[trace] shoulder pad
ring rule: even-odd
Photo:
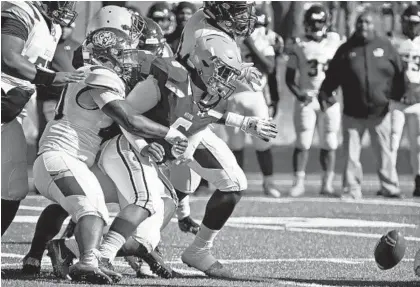
[[[39,21],[43,20],[36,11],[37,8],[31,4],[23,1],[2,1],[1,6],[1,15],[7,17],[11,17],[18,20],[23,21],[26,26],[27,26],[29,31],[31,30],[35,23],[35,21]]]
[[[116,92],[116,93],[125,95],[126,90],[126,86],[116,73],[110,69],[102,66],[87,66],[89,67],[83,67],[77,70],[85,70],[86,77],[84,81],[86,85],[91,87],[110,90]]]
[[[173,58],[157,58],[153,61],[152,65],[162,72],[167,74],[169,80],[173,82],[178,83],[184,82],[186,81],[188,77],[188,73],[186,69],[178,62]]]

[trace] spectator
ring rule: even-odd
[[[376,35],[372,12],[366,10],[360,14],[356,20],[355,31],[351,38],[339,48],[332,60],[327,71],[325,79],[320,89],[319,98],[320,103],[324,110],[335,102],[332,92],[341,85],[343,96],[343,147],[345,155],[345,168],[343,176],[343,186],[344,196],[358,199],[362,197],[361,183],[363,174],[360,161],[361,143],[364,132],[369,129],[373,149],[378,161],[378,172],[381,188],[377,194],[387,197],[401,197],[396,169],[393,163],[391,148],[391,126],[389,108],[389,98],[397,98],[406,91],[406,79],[401,58],[389,40]]]
[[[166,36],[167,42],[170,46],[173,52],[175,53],[179,44],[182,32],[186,23],[196,11],[196,7],[193,3],[189,2],[180,2],[176,7],[174,11],[175,15],[176,23],[176,27],[174,31]]]
[[[38,131],[39,129],[38,138],[38,142],[43,132],[48,121],[53,120],[55,113],[55,107],[60,97],[60,96],[64,86],[55,86],[49,87],[41,86],[37,86],[37,101]],[[70,72],[75,70],[72,65],[73,53],[75,49],[80,45],[70,37],[75,27],[75,22],[69,27],[62,27],[62,35],[56,49],[51,65],[52,70],[59,72]]]

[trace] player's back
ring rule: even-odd
[[[28,37],[25,43],[21,54],[27,58],[29,62],[47,69],[52,60],[59,40],[61,36],[61,29],[60,25],[52,23],[50,28],[39,10],[29,1],[1,1],[2,17],[6,17],[18,20],[24,24],[28,32]],[[28,81],[23,80],[4,73],[2,68],[2,86],[7,85],[34,88],[34,86]]]
[[[189,19],[183,31],[177,53],[178,58],[185,59],[189,56],[194,49],[197,39],[204,36],[213,35],[219,35],[230,41],[234,42],[236,44],[235,40],[226,33],[218,28],[208,23],[208,19],[202,9],[200,9]],[[193,67],[193,63],[188,62],[189,67]],[[239,48],[238,49],[238,53],[240,53]]]
[[[305,37],[294,45],[292,53],[296,55],[298,61],[299,79],[299,84],[300,88],[309,91],[317,92],[325,78],[325,72],[327,71],[329,63],[335,54],[341,44],[340,38],[335,35],[337,33],[328,33],[326,37],[319,42],[309,39]]]
[[[112,71],[100,66],[88,66],[78,69],[85,72],[87,76],[84,82],[74,83],[68,85],[65,89],[57,106],[55,119],[49,122],[42,136],[40,143],[40,153],[51,150],[60,151],[64,151],[77,158],[85,162],[89,166],[93,164],[96,155],[99,150],[102,139],[99,135],[100,130],[111,125],[113,121],[106,115],[101,110],[93,98],[100,94],[111,93],[120,95],[121,100],[125,97],[125,86],[122,80]]]

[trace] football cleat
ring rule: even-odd
[[[164,262],[162,253],[157,248],[149,253],[147,251],[145,247],[141,248],[138,248],[139,252],[138,256],[146,262],[149,266],[152,272],[162,278],[168,279],[176,277],[181,277],[181,275],[171,269],[171,267]]]
[[[155,278],[158,276],[152,272],[149,265],[141,259],[135,256],[126,256],[125,259],[129,265],[136,273],[136,277],[144,279],[149,278]]]
[[[353,200],[358,200],[362,199],[363,195],[362,194],[362,190],[359,188],[355,188],[349,189],[351,188],[345,188],[343,193],[341,196],[342,199]]]
[[[69,273],[69,269],[73,262],[76,257],[71,251],[65,244],[65,239],[55,239],[57,240],[52,240],[47,243],[47,248],[48,252],[47,254],[51,259],[53,270],[54,275],[60,278],[66,279]]]
[[[376,246],[374,252],[374,256],[378,267],[382,270],[386,270],[390,269],[394,267],[401,261],[404,256],[406,248],[406,243],[404,238],[402,234],[396,230],[392,230],[386,234],[381,237]]]
[[[274,183],[267,181],[266,180],[263,184],[263,190],[264,194],[270,197],[277,198],[281,197],[281,193],[280,192],[274,184]]]
[[[382,196],[387,198],[391,198],[402,199],[403,197],[404,196],[400,193],[402,192],[395,193],[391,193],[387,191],[385,191],[381,189],[377,192],[377,196]]]
[[[108,276],[112,279],[113,283],[117,283],[122,279],[122,275],[120,273],[116,272],[114,267],[108,258],[101,258],[99,262],[99,269]]]
[[[79,261],[73,265],[69,269],[69,275],[72,281],[81,282],[86,282],[96,284],[113,284],[113,279],[106,274],[98,267],[88,265]]]
[[[289,196],[292,197],[297,197],[302,196],[305,192],[304,178],[302,177],[296,177],[295,181],[293,186],[289,192]]]
[[[414,258],[414,271],[416,276],[420,277],[420,249],[419,249],[416,254]]]
[[[23,259],[23,265],[22,270],[23,274],[28,275],[38,275],[40,274],[41,266],[41,260],[37,258],[31,257],[28,253]]]
[[[208,276],[214,278],[233,278],[233,273],[225,268],[220,262],[215,259],[208,248],[197,248],[190,245],[183,253],[181,257],[182,262],[188,266],[200,270]]]
[[[195,235],[197,234],[200,229],[200,225],[195,222],[190,216],[188,216],[180,220],[178,220],[178,225],[180,230],[187,233],[189,232]]]

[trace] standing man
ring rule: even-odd
[[[293,187],[289,192],[290,196],[295,197],[303,195],[305,191],[304,181],[309,152],[317,124],[321,147],[320,156],[320,161],[323,172],[322,185],[320,193],[324,195],[334,195],[333,182],[335,163],[335,156],[338,143],[337,135],[339,130],[341,117],[339,103],[335,103],[328,111],[322,112],[316,96],[324,78],[329,62],[341,43],[339,35],[333,32],[327,33],[328,19],[328,12],[322,5],[314,4],[305,13],[304,20],[305,36],[294,45],[289,56],[286,73],[286,84],[296,97],[294,113],[294,124],[297,138],[293,155],[293,169],[295,177]],[[300,80],[295,81],[298,75]]]
[[[362,138],[365,131],[369,129],[374,152],[378,160],[377,170],[381,187],[380,194],[387,197],[401,197],[397,173],[392,157],[391,144],[391,126],[389,110],[389,98],[396,98],[405,92],[405,75],[402,61],[395,49],[389,41],[376,35],[372,12],[366,10],[359,15],[356,22],[355,31],[351,38],[339,48],[332,60],[326,73],[326,77],[320,89],[319,100],[322,108],[327,111],[332,108],[336,101],[332,93],[341,85],[343,96],[343,146],[345,157],[345,168],[343,178],[343,190],[346,197],[357,199],[362,198],[362,190],[361,186],[363,174],[360,158],[360,154],[362,147]]]
[[[410,5],[403,13],[401,19],[403,36],[406,36],[399,42],[394,44],[406,67],[406,74],[410,84],[408,92],[405,95],[401,94],[391,102],[391,108],[392,136],[391,134],[392,145],[391,145],[394,158],[394,164],[396,164],[399,145],[401,140],[404,126],[406,122],[410,146],[410,156],[412,168],[414,176],[415,186],[413,196],[420,197],[420,7],[417,5]]]

